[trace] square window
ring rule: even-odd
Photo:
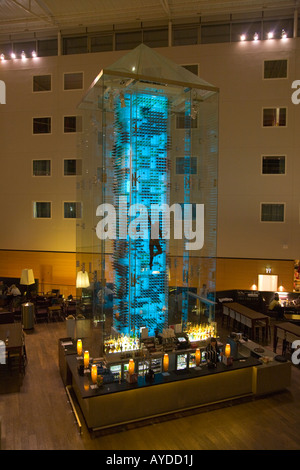
[[[262,203],[261,206],[261,221],[266,222],[284,222],[284,204],[276,203]]]
[[[36,218],[51,218],[51,202],[34,202],[33,205],[33,217]]]
[[[262,159],[262,173],[265,174],[285,174],[285,156],[263,156]]]
[[[65,73],[64,76],[64,90],[74,90],[83,89],[83,75],[82,71],[77,73]]]
[[[51,174],[51,161],[49,160],[33,160],[33,176],[50,176]]]
[[[51,75],[40,75],[38,76],[33,76],[33,92],[40,92],[47,91],[51,91]]]
[[[283,60],[265,60],[264,63],[264,78],[266,79],[283,78],[287,78],[287,60],[285,59]]]
[[[78,159],[65,159],[64,162],[64,176],[72,176],[81,175],[82,173],[82,160]]]
[[[282,127],[286,126],[286,118],[287,114],[286,112],[286,108],[267,108],[263,109],[263,126],[266,127],[271,127],[278,126]]]
[[[75,202],[64,202],[64,218],[74,219],[75,218],[81,218],[81,203]]]
[[[81,132],[82,130],[82,121],[81,116],[64,116],[64,133],[70,133]]]
[[[51,133],[51,118],[49,117],[40,117],[38,118],[33,118],[33,134],[47,134]]]

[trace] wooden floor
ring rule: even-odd
[[[0,419],[2,423],[1,450],[168,450],[296,450],[300,449],[300,368],[292,366],[292,384],[289,390],[262,398],[231,403],[226,406],[208,410],[204,409],[177,414],[172,417],[156,419],[138,426],[128,425],[114,430],[104,431],[92,436],[83,424],[82,434],[79,433],[59,372],[58,363],[58,339],[66,336],[65,323],[37,324],[31,333],[26,333],[26,344],[28,363],[23,380],[18,384],[14,375],[7,379],[4,375],[0,375]]]

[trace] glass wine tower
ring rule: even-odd
[[[118,333],[129,334],[138,332],[141,327],[148,328],[149,336],[168,327],[171,322],[186,324],[189,320],[189,293],[199,294],[201,286],[205,283],[214,293],[216,247],[217,179],[217,138],[218,90],[192,73],[161,56],[143,44],[103,71],[95,80],[80,105],[83,118],[83,130],[78,145],[82,162],[82,173],[77,180],[77,198],[82,204],[82,219],[77,224],[77,256],[78,270],[83,264],[88,271],[91,283],[89,290],[92,301],[94,317],[105,315],[110,324]],[[204,206],[204,245],[198,246],[185,228],[189,227],[196,241],[197,204]],[[182,236],[175,235],[174,227],[181,222]],[[170,299],[172,292],[176,294],[176,306]],[[213,320],[214,310],[209,308],[209,318]],[[187,241],[191,241],[189,249]]]

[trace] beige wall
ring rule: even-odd
[[[241,289],[246,290],[251,289],[253,284],[258,284],[258,274],[266,274],[266,268],[271,268],[271,274],[278,275],[278,287],[282,285],[285,291],[289,292],[293,291],[293,283],[294,261],[290,260],[257,259],[236,259],[218,258],[216,266],[216,290],[219,291],[234,289]]]
[[[46,252],[22,251],[8,251],[0,250],[0,269],[1,277],[5,277],[20,278],[22,270],[28,268],[33,269],[35,279],[39,281],[39,291],[46,293],[54,289],[60,289],[60,293],[67,297],[69,294],[76,295],[76,253],[70,253]]]
[[[218,254],[217,284],[223,287],[229,283],[229,277],[233,276],[231,288],[239,285],[241,270],[222,260],[237,258],[236,263],[242,258],[250,259],[291,260],[300,258],[299,245],[300,234],[298,176],[300,172],[299,150],[300,146],[300,108],[291,103],[291,82],[300,78],[300,39],[289,39],[285,42],[280,40],[225,44],[215,44],[161,48],[156,51],[179,64],[199,64],[199,75],[220,89],[218,205]],[[1,153],[1,165],[0,182],[2,203],[1,216],[0,249],[72,253],[76,251],[76,221],[62,218],[62,202],[76,200],[75,177],[63,177],[63,158],[76,158],[77,148],[77,135],[63,135],[63,116],[76,113],[77,106],[92,81],[102,68],[114,62],[127,51],[109,52],[33,59],[6,61],[0,64],[1,79],[6,83],[6,105],[0,105]],[[261,124],[262,108],[269,106],[284,106],[288,108],[288,128],[263,129]],[[287,175],[266,176],[261,174],[261,156],[263,154],[283,154],[287,156]],[[284,202],[286,206],[286,219],[284,223],[260,223],[260,202]],[[288,79],[263,81],[263,59],[288,58]],[[84,71],[84,90],[63,92],[63,72]],[[32,178],[31,173],[31,160],[38,158],[52,158],[52,173],[50,178]],[[32,136],[32,116],[52,116],[52,135]],[[33,220],[32,215],[32,204],[34,200],[52,201],[52,220]],[[46,73],[52,74],[52,92],[32,94],[32,75]],[[261,271],[257,266],[256,275]],[[222,275],[226,265],[226,275]]]

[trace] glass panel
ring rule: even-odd
[[[240,41],[242,35],[245,35],[245,40],[247,40],[252,41],[254,37],[255,34],[258,34],[260,39],[261,37],[261,23],[262,22],[258,21],[257,22],[237,23],[232,23],[231,26],[231,41],[233,42]]]
[[[43,118],[33,118],[33,133],[36,134],[44,134],[51,133],[51,119],[50,117],[47,117]]]
[[[183,26],[181,27],[174,27],[173,30],[173,46],[184,45],[197,44],[198,42],[198,36],[199,28],[198,26],[192,27]]]
[[[64,175],[66,176],[70,176],[81,175],[82,173],[82,162],[81,160],[73,159],[65,159],[64,162]]]
[[[113,50],[113,35],[112,34],[108,35],[107,35],[91,37],[91,52],[100,52],[109,51]]]
[[[168,45],[168,29],[166,28],[161,28],[163,29],[148,30],[144,30],[143,33],[143,43],[147,45],[149,47],[167,47]]]
[[[263,157],[262,168],[262,173],[265,174],[285,174],[285,157],[283,156],[265,156]]]
[[[34,92],[45,91],[51,91],[51,75],[42,75],[38,76],[34,76],[33,79],[33,90]]]
[[[82,130],[82,120],[81,116],[64,116],[64,132],[66,133],[70,133],[81,132]]]
[[[77,37],[63,38],[63,53],[67,55],[70,54],[88,53],[87,43],[87,39],[86,35],[81,37]]]
[[[116,33],[116,50],[127,50],[137,47],[142,41],[142,31],[137,31],[133,32],[128,32]]]
[[[58,53],[58,43],[57,39],[49,39],[45,40],[39,40],[37,41],[38,47],[37,53],[39,57],[56,56]]]
[[[283,222],[284,220],[284,204],[262,204],[261,209],[261,221],[278,222]]]
[[[211,330],[203,326],[214,321],[217,203],[218,117],[218,90],[190,72],[165,58],[149,47],[142,44],[106,69],[81,102],[80,109],[84,118],[83,133],[78,140],[79,155],[82,160],[82,174],[77,180],[77,200],[82,201],[83,215],[76,234],[78,268],[84,264],[89,267],[93,284],[90,289],[91,307],[94,320],[103,322],[103,336],[112,346],[109,351],[119,346],[111,334],[132,336],[130,343],[134,349],[141,328],[147,328],[150,337],[172,325],[180,325],[188,335],[192,331],[204,335]],[[133,71],[144,80],[131,80]],[[183,173],[176,175],[176,162]],[[194,305],[201,303],[200,315]],[[203,295],[201,288],[204,284],[208,287]],[[178,120],[184,124],[178,130]]]
[[[36,42],[34,41],[29,41],[31,42],[14,43],[14,51],[18,57],[19,56],[22,54],[23,51],[25,53],[26,57],[32,57],[32,51],[35,51],[36,49]]]
[[[83,87],[83,75],[82,71],[77,73],[68,73],[64,74],[64,90],[69,90],[82,89]]]
[[[265,79],[278,78],[286,78],[287,76],[287,60],[266,60],[264,63],[264,77]]]
[[[205,44],[212,43],[217,43],[230,42],[230,24],[222,24],[220,25],[202,25],[201,28],[201,43]]]
[[[64,218],[81,218],[81,204],[76,202],[64,202]]]
[[[33,176],[50,176],[51,174],[51,161],[49,160],[34,160],[33,163]]]
[[[34,202],[33,207],[34,214],[34,218],[50,218],[51,216],[51,202]]]

